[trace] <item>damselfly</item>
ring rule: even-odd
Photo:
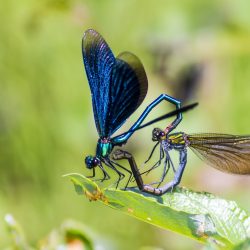
[[[100,34],[93,29],[89,29],[84,34],[82,42],[82,47],[83,59],[86,72],[91,92],[93,109],[96,127],[99,135],[99,139],[97,143],[96,152],[95,156],[87,156],[85,159],[86,167],[93,170],[92,178],[95,176],[95,167],[99,167],[103,173],[102,181],[111,178],[102,164],[114,170],[118,175],[117,186],[124,175],[117,167],[127,172],[131,175],[131,172],[116,162],[111,160],[109,156],[115,146],[121,146],[127,142],[134,132],[145,125],[140,126],[151,110],[164,100],[172,102],[172,97],[162,94],[148,106],[131,128],[126,132],[115,137],[111,137],[123,124],[130,115],[140,106],[146,95],[148,87],[147,77],[143,66],[139,59],[133,54],[129,52],[124,52],[120,54],[115,58],[110,48]],[[159,120],[164,119],[177,114],[180,116],[182,112],[192,108],[197,104],[193,104],[182,108],[178,104],[175,111],[165,115],[146,124],[151,124]]]
[[[118,150],[113,153],[113,158],[117,160],[122,159],[127,159],[129,163],[138,186],[140,190],[157,195],[161,195],[171,190],[180,183],[187,161],[187,147],[191,148],[198,156],[212,166],[224,172],[236,174],[246,175],[250,174],[250,135],[241,136],[225,134],[207,133],[202,133],[189,135],[182,132],[169,134],[169,133],[158,128],[153,129],[153,141],[157,141],[156,146],[160,145],[161,156],[159,162],[155,165],[149,171],[160,165],[161,162],[164,158],[164,168],[162,177],[159,183],[160,185],[166,176],[171,165],[174,171],[174,179],[161,187],[155,187],[152,185],[145,185],[135,161],[132,155],[126,151]],[[176,150],[179,154],[179,165],[176,171],[169,153],[173,150]],[[150,156],[151,157],[153,152],[152,152]]]

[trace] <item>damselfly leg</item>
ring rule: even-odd
[[[158,184],[157,187],[157,188],[161,185],[165,178],[170,168],[170,159],[166,156],[164,161],[164,165],[163,170],[161,177],[159,181],[150,183],[149,185],[154,185]]]
[[[118,167],[119,167],[125,171],[129,174],[128,180],[126,184],[124,189],[126,190],[126,189],[128,185],[131,180],[132,176],[133,176],[131,171],[127,169],[121,165],[114,161],[110,160],[112,163]]]
[[[157,184],[158,184],[157,187],[158,189],[162,183],[167,175],[168,172],[170,168],[170,159],[169,159],[166,157],[165,159],[163,172],[160,180],[158,183],[154,183]]]
[[[106,162],[104,163],[118,174],[118,180],[114,183],[116,183],[116,188],[117,188],[120,182],[125,176],[123,173],[118,170],[117,169],[113,164],[109,158],[106,158],[104,161]]]
[[[157,142],[154,146],[148,158],[144,163],[147,164],[145,163],[149,162],[152,157],[155,150],[159,144],[161,142]]]
[[[140,166],[140,170],[144,169],[145,168],[147,163],[149,162],[152,157],[155,150],[159,144],[161,142],[157,142],[154,146],[148,158],[144,163],[142,166],[141,168]]]
[[[107,172],[103,167],[101,163],[98,165],[102,171],[103,175],[103,178],[101,179],[96,180],[94,181],[99,181],[100,180],[102,182],[105,180],[109,180],[110,178],[109,174]]]
[[[117,160],[121,160],[124,159],[128,160],[128,162],[131,168],[131,170],[133,174],[135,180],[139,189],[142,190],[143,186],[143,181],[136,163],[133,156],[128,152],[121,150],[116,150],[113,154],[113,159]]]
[[[92,175],[91,176],[87,176],[87,178],[94,178],[95,176],[95,168],[92,168]]]
[[[164,157],[164,151],[161,144],[160,145],[160,157],[158,161],[150,168],[146,171],[142,172],[141,175],[145,174],[147,175],[154,169],[155,169],[161,165],[162,160]]]

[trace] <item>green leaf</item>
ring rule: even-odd
[[[136,218],[159,227],[176,232],[204,243],[210,241],[216,244],[217,248],[232,248],[234,245],[239,244],[250,237],[250,218],[245,211],[240,208],[234,201],[228,201],[217,197],[208,193],[196,192],[183,188],[177,188],[171,193],[167,193],[159,197],[149,194],[144,193],[135,188],[124,191],[116,189],[105,189],[101,190],[98,185],[82,175],[74,173],[67,175],[73,183],[78,194],[85,194],[89,200],[97,200],[113,208],[121,211]]]
[[[238,245],[234,248],[232,249],[235,250],[250,250],[250,238],[248,238],[248,239]]]
[[[80,223],[71,220],[67,220],[69,221],[64,222],[59,229],[54,229],[49,233],[47,237],[46,237],[41,240],[39,240],[37,249],[77,249],[94,250],[94,244],[91,236],[90,238],[90,233],[87,227]],[[8,214],[5,217],[5,221],[9,232],[12,238],[12,242],[11,246],[5,249],[26,250],[34,250],[27,242],[25,236],[21,227],[15,220],[12,215]]]
[[[69,220],[65,222],[64,222],[59,229],[53,229],[44,239],[40,240],[39,245],[39,249],[59,249],[57,248],[63,247],[63,249],[80,249],[93,250],[94,248],[93,243],[90,237],[89,238],[88,230],[85,226],[75,221]]]

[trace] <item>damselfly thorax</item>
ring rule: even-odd
[[[96,156],[100,158],[103,157],[105,158],[106,157],[112,152],[113,146],[113,145],[109,138],[100,138],[97,143],[96,154]]]
[[[164,151],[169,151],[173,149],[177,150],[181,150],[189,145],[189,142],[185,133],[181,132],[174,133],[168,134],[162,130],[158,128],[154,128],[152,132],[152,140],[154,141],[158,141],[161,145],[163,147]]]

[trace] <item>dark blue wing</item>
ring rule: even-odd
[[[116,60],[112,52],[107,44],[100,34],[94,30],[90,29],[84,33],[82,44],[82,49],[83,57],[85,68],[91,91],[92,99],[92,103],[95,121],[97,129],[99,136],[105,136],[106,132],[106,117],[109,111],[110,93],[111,73]]]
[[[112,87],[111,91],[110,110],[109,115],[107,118],[107,125],[109,136],[113,134],[139,106],[142,102],[147,94],[148,84],[147,77],[143,66],[139,59],[133,54],[129,52],[123,52],[118,56],[116,60],[116,64],[113,68],[111,82]]]
[[[92,95],[92,102],[96,126],[100,137],[110,137],[125,121],[137,108],[142,102],[146,95],[148,86],[146,74],[142,64],[138,58],[131,53],[127,52],[122,53],[115,59],[109,47],[102,37],[95,30],[87,30],[84,35],[83,40],[83,59]]]

